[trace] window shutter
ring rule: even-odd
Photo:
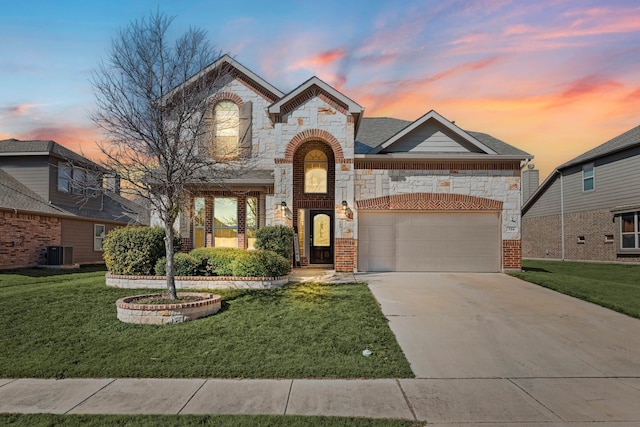
[[[239,153],[241,158],[250,158],[252,150],[252,101],[247,101],[239,108]]]
[[[201,131],[198,140],[198,152],[200,156],[211,156],[214,144],[214,118],[213,107],[209,104],[203,118]]]

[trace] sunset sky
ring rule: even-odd
[[[413,121],[432,108],[464,129],[488,133],[532,154],[543,179],[558,165],[640,123],[640,3],[636,1],[588,1],[540,0],[535,2],[491,0],[293,1],[144,1],[140,0],[66,1],[0,0],[0,138],[51,139],[91,157],[95,151],[95,142],[102,138],[87,117],[94,101],[89,78],[118,29],[156,9],[176,18],[171,28],[178,34],[193,26],[207,30],[211,43],[286,93],[314,74],[365,107],[365,117],[394,117]]]

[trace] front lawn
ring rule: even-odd
[[[218,292],[223,296],[223,309],[214,316],[181,324],[159,326],[126,324],[117,320],[115,302],[119,297],[149,292],[106,287],[104,270],[94,268],[75,271],[27,270],[0,274],[0,377],[192,377],[251,378],[364,378],[413,377],[412,371],[367,286],[363,284],[331,285],[308,283],[270,290],[226,290]],[[368,357],[361,355],[366,347],[374,353]]]
[[[526,260],[523,263],[523,272],[511,274],[519,278],[614,310],[640,319],[640,265],[629,265],[556,261]]]

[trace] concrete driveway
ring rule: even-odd
[[[613,421],[640,422],[640,320],[501,274],[439,273],[367,273],[357,275],[357,279],[369,284],[418,379],[406,393],[410,398],[423,397],[432,422],[464,422],[469,420],[486,422]],[[514,414],[530,413],[523,420]]]

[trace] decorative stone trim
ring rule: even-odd
[[[521,263],[522,257],[521,240],[502,240],[503,270],[515,270],[520,271],[522,267]]]
[[[355,161],[355,169],[359,169],[364,170],[368,169],[401,170],[436,170],[440,171],[445,170],[455,173],[459,171],[496,170],[505,170],[520,171],[520,162],[453,162],[415,161],[399,161],[395,162],[389,161],[376,161],[357,159]]]
[[[293,159],[288,159],[278,158],[274,158],[275,164],[289,164],[293,163]]]
[[[140,304],[135,302],[148,298],[167,298],[166,294],[156,294],[140,295],[121,298],[116,301],[117,313],[117,318],[122,321],[127,323],[144,324],[157,324],[180,323],[196,319],[217,313],[221,307],[221,296],[212,294],[202,293],[179,293],[178,297],[193,296],[201,298],[200,300],[189,302],[178,302],[174,304]]]
[[[334,153],[335,162],[337,163],[341,162],[344,158],[343,152],[339,142],[334,136],[325,130],[317,129],[309,129],[301,132],[294,136],[287,145],[285,152],[285,159],[293,163],[293,156],[297,149],[304,143],[308,141],[320,140],[330,145]]]
[[[289,282],[289,275],[285,276],[268,278],[244,277],[220,276],[176,276],[175,283],[177,289],[224,289],[228,288],[243,289],[263,289],[280,287]],[[166,276],[145,276],[113,275],[107,272],[106,279],[106,284],[111,287],[133,289],[162,289],[166,288]]]
[[[358,210],[448,210],[502,210],[504,202],[496,200],[467,195],[447,193],[409,193],[404,194],[385,196],[364,200],[357,201],[356,203]]]
[[[226,100],[233,102],[240,108],[245,102],[236,94],[231,92],[220,92],[213,95],[210,99],[210,104],[214,104],[221,101]]]

